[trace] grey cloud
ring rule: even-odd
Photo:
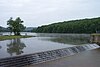
[[[99,14],[100,10],[99,8],[100,4],[100,0],[90,0],[92,1],[86,0],[0,0],[0,23],[2,26],[6,26],[6,22],[11,16],[15,18],[16,17],[20,16],[25,22],[23,23],[27,26],[39,26],[45,24],[49,24],[54,22],[67,20],[74,19],[84,18],[91,17],[96,17],[100,16],[100,12]]]

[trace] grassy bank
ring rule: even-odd
[[[28,38],[33,36],[16,36],[12,35],[10,36],[0,36],[0,41],[5,40],[13,39],[18,38]]]
[[[90,35],[96,36],[100,36],[100,33],[94,33]]]

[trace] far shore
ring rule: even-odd
[[[6,35],[4,36],[0,36],[0,41],[5,40],[13,39],[20,38],[26,38],[33,37],[35,36],[31,36],[27,35],[28,36],[22,35],[18,36],[12,35]]]

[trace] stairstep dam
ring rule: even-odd
[[[0,59],[0,67],[21,67],[27,65],[33,64],[37,64],[49,61],[58,59],[64,57],[73,55],[81,52],[94,49],[98,48],[100,47],[96,44],[86,44],[88,45],[84,45],[71,47],[59,49],[48,51],[36,53],[25,55],[17,56],[6,58],[4,58]]]

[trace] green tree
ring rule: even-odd
[[[24,30],[25,28],[23,24],[22,25],[23,21],[19,18],[21,17],[17,17],[14,21],[12,17],[7,21],[7,25],[9,25],[8,29],[9,28],[12,34],[13,31],[14,33],[14,35],[20,35],[20,32]]]

